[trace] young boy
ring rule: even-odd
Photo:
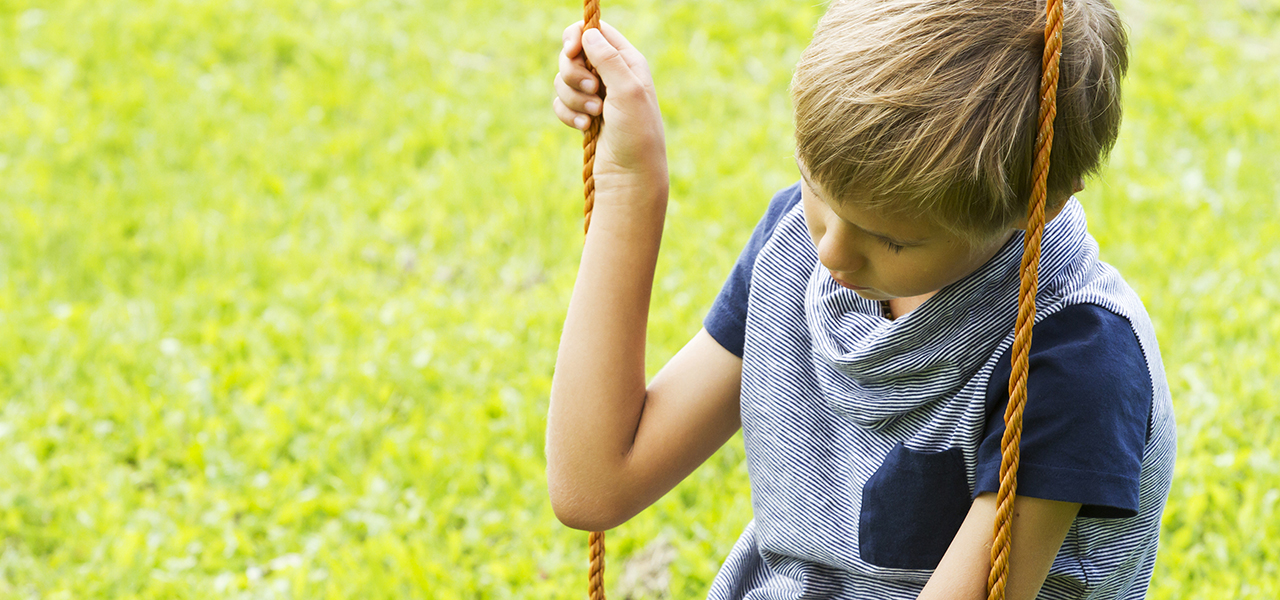
[[[1036,0],[857,0],[834,3],[822,20],[792,79],[799,183],[776,194],[697,335],[647,384],[643,367],[646,321],[668,190],[662,122],[644,58],[613,27],[583,32],[580,23],[566,29],[554,105],[560,120],[580,129],[601,113],[606,120],[595,163],[595,208],[560,346],[549,413],[547,450],[550,493],[558,518],[571,527],[600,531],[622,523],[666,493],[742,427],[755,515],[710,589],[711,598],[985,598],[1020,261],[1034,145],[1044,9]],[[1156,339],[1142,303],[1114,269],[1099,261],[1080,206],[1072,197],[1115,141],[1120,120],[1119,83],[1127,64],[1123,26],[1107,0],[1067,1],[1045,232],[1007,598],[1142,598],[1151,574],[1175,453],[1174,420]],[[583,54],[598,68],[599,80],[584,69]],[[607,101],[596,96],[600,79],[607,87]]]

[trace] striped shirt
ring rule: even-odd
[[[915,598],[927,582],[978,494],[996,490],[1022,241],[1019,233],[980,269],[944,289],[916,310],[893,321],[881,317],[879,306],[836,284],[821,266],[806,227],[798,184],[776,195],[705,322],[708,332],[726,348],[743,357],[742,422],[755,516],[727,558],[710,591],[710,599]],[[1176,445],[1172,407],[1154,331],[1140,300],[1114,269],[1098,260],[1096,242],[1087,234],[1083,209],[1074,200],[1045,228],[1018,494],[1083,504],[1039,594],[1041,598],[1142,598],[1155,560],[1161,515],[1170,485]]]

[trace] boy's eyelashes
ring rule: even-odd
[[[871,231],[854,223],[848,221],[836,214],[838,218],[849,226],[877,240],[896,253],[908,247],[913,247],[922,245],[928,240],[924,239],[910,241],[900,240],[889,237],[881,233]]]
[[[887,248],[895,253],[900,253],[906,246],[899,244],[887,239],[881,238],[880,242],[881,241]]]
[[[868,231],[854,224],[849,223],[850,226],[861,231],[865,235],[870,236],[894,253],[899,253],[907,248],[922,245],[923,241],[910,242],[898,240],[876,233]]]

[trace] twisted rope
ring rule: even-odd
[[[991,552],[991,569],[988,581],[988,600],[1003,600],[1008,576],[1013,508],[1017,484],[1016,476],[1020,460],[1019,446],[1027,391],[1028,364],[1034,319],[1042,236],[1045,223],[1045,208],[1050,154],[1052,146],[1061,48],[1062,0],[1048,0],[1046,10],[1047,16],[1039,104],[1039,126],[1037,136],[1037,152],[1033,168],[1033,188],[1022,260],[1018,315],[1016,323],[1012,371],[1009,384],[1009,402],[1005,416],[1006,427],[1001,444],[1002,458],[994,543]]]
[[[584,165],[582,174],[584,183],[584,236],[589,229],[594,204],[595,186],[593,171],[597,143],[603,123],[603,109],[601,115],[591,119],[591,123],[584,133]],[[605,563],[605,532],[590,532],[589,537],[590,558],[589,575],[589,600],[605,600],[605,592],[603,578]],[[599,28],[600,17],[599,0],[584,0],[584,31],[593,28]],[[598,79],[598,74],[587,58],[584,49],[583,54],[588,70]],[[597,91],[602,102],[606,94],[602,80]]]
[[[590,556],[589,583],[589,600],[605,600],[605,593],[603,579],[605,546],[604,542],[605,532],[593,532],[589,533]]]
[[[583,173],[585,206],[584,207],[584,235],[589,228],[594,205],[595,185],[593,173],[593,168],[596,151],[596,145],[603,123],[603,109],[600,115],[593,118],[584,133],[584,162]],[[584,24],[583,31],[593,28],[599,28],[600,15],[599,0],[584,0]],[[584,49],[583,55],[587,68],[592,75],[599,79],[597,72],[586,57]],[[605,95],[605,89],[602,81],[597,93],[603,102]]]

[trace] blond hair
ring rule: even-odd
[[[987,239],[1009,228],[1026,214],[1034,152],[1044,29],[1044,0],[838,0],[829,7],[796,69],[791,86],[795,111],[797,154],[814,182],[837,201],[855,200],[871,208],[926,217],[970,240]],[[1108,0],[1065,0],[1060,79],[1048,184],[1049,198],[1064,202],[1078,179],[1097,171],[1117,137],[1121,117],[1120,80],[1127,68],[1126,33],[1115,9]]]

